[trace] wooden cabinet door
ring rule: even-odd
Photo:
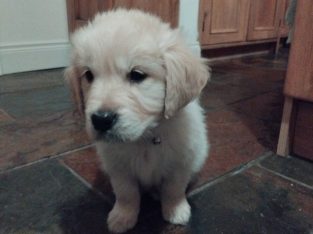
[[[160,0],[156,1],[148,0],[112,0],[112,4],[113,8],[118,8],[120,7],[130,9],[130,8],[134,8],[142,10],[146,12],[150,12],[157,15],[165,21],[170,23],[172,27],[176,27],[178,24],[178,14],[179,0]]]
[[[282,7],[283,1],[281,0],[252,0],[250,7],[250,15],[248,33],[248,40],[255,40],[275,38],[277,34],[282,13],[283,5]]]
[[[110,1],[102,0],[67,0],[67,13],[68,19],[69,31],[72,32],[79,27],[87,23],[89,21],[88,20],[92,19],[94,15],[98,12],[112,8],[111,7],[111,3]]]
[[[313,23],[313,1],[303,0],[298,0],[295,21],[295,25],[293,39],[290,52],[286,79],[285,84],[285,94],[292,97],[304,100],[313,102]]]
[[[79,27],[85,24],[94,17],[96,13],[107,10],[120,7],[125,8],[135,8],[150,12],[159,16],[165,21],[170,23],[172,27],[176,27],[178,23],[178,16],[179,0],[160,0],[156,1],[148,0],[67,0],[68,23],[69,27],[69,31],[72,32]]]
[[[199,16],[199,24],[200,40],[202,45],[207,45],[221,43],[236,42],[245,41],[247,29],[249,8],[250,0],[202,0],[200,3]]]

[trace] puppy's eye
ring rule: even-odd
[[[138,83],[143,81],[147,76],[147,74],[139,70],[135,69],[134,69],[128,74],[128,78],[132,81]]]
[[[92,72],[89,70],[87,70],[84,75],[88,83],[90,83],[94,80],[94,76]]]

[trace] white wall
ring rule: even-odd
[[[65,0],[0,0],[0,69],[3,74],[31,70],[43,69],[63,66],[67,63],[69,46],[68,39],[68,35],[66,9],[66,5]]]
[[[180,0],[179,19],[179,27],[186,38],[189,45],[196,54],[200,54],[201,50],[200,45],[198,39],[198,16],[199,4],[199,0]]]
[[[62,67],[66,66],[68,62],[69,48],[66,9],[66,0],[0,0],[0,75],[17,72]],[[179,26],[184,34],[186,35],[187,41],[195,53],[200,53],[200,49],[198,41],[197,23],[198,21],[198,8],[199,0],[180,0]]]

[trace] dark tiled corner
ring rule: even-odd
[[[106,203],[99,197],[87,188],[67,170],[55,160],[36,164],[6,173],[0,175],[0,204],[1,208],[0,213],[0,233],[101,233],[105,232],[106,228],[105,220],[111,205]]]
[[[1,151],[0,166],[0,170],[3,170],[34,161],[43,158],[48,157],[81,147],[90,143],[85,130],[83,121],[78,119],[73,116],[72,112],[63,112],[61,113],[57,113],[44,118],[29,118],[22,121],[17,121],[1,126],[0,137],[0,147]]]
[[[260,165],[263,167],[273,171],[282,175],[298,181],[312,187],[313,189],[313,163],[299,158],[293,157],[282,157],[274,155],[260,162]]]
[[[193,210],[192,219],[188,227],[190,233],[311,233],[313,226],[313,191],[297,185],[268,173],[267,171],[254,167],[245,172],[227,179],[221,183],[213,186],[191,197],[191,202]]]
[[[101,161],[99,157],[96,153],[95,147],[91,147],[86,149],[81,150],[68,154],[61,158],[59,160],[74,171],[80,176],[84,179],[94,188],[101,192],[107,196],[112,197],[112,189],[110,183],[109,178],[106,174],[102,169]]]

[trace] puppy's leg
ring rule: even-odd
[[[118,177],[112,177],[111,182],[116,198],[116,200],[113,208],[109,214],[107,222],[108,222],[108,227],[111,232],[120,233],[124,232],[134,227],[136,223],[140,207],[140,196],[139,189],[137,183],[128,178]]]
[[[190,178],[189,176],[185,175],[179,175],[177,174],[173,176],[169,176],[162,185],[161,190],[161,198],[163,218],[167,221],[174,224],[179,224],[184,225],[188,223],[190,216],[191,212],[191,208],[186,199],[185,191]]]

